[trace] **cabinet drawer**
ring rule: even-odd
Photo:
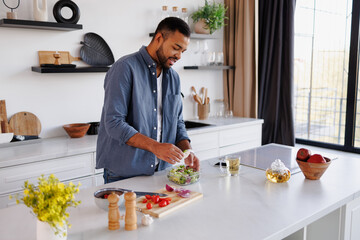
[[[261,141],[261,136],[262,126],[260,125],[252,125],[254,126],[249,126],[237,128],[223,130],[219,132],[219,141],[220,147],[236,144],[251,141],[255,141],[253,140],[260,139]]]
[[[9,195],[15,196],[17,194],[21,194],[22,192],[23,191],[19,191],[9,194],[5,194],[0,196],[0,209],[2,208],[6,208],[17,204],[15,198],[9,199]],[[83,189],[89,188],[93,186],[94,186],[94,181],[95,181],[94,177],[83,177],[85,178],[81,178],[72,180],[68,181],[64,181],[64,183],[68,183],[71,181],[76,185],[81,181],[80,192],[82,188]],[[76,199],[76,194],[75,197]]]
[[[95,177],[95,186],[99,186],[105,184],[104,181],[103,174],[96,174]]]
[[[243,143],[239,144],[236,144],[224,147],[221,147],[219,153],[220,151],[220,156],[222,156],[238,152],[253,148],[261,146],[261,142],[259,140],[256,140],[252,141],[247,141]]]
[[[201,161],[217,157],[219,156],[219,152],[218,148],[214,149],[211,149],[203,151],[197,152],[195,153],[196,155],[199,159]]]
[[[94,168],[93,170],[92,160],[93,156],[91,152],[90,154],[85,154],[62,158],[38,162],[5,168],[0,169],[0,194],[21,190],[21,186],[23,185],[24,181],[29,180],[30,183],[37,184],[37,178],[43,174],[46,176],[52,174],[53,174],[61,181],[72,179],[79,177],[88,176],[93,174]]]
[[[205,133],[193,135],[189,136],[191,140],[191,145],[194,151],[197,152],[211,149],[218,148],[218,132],[207,132],[209,133]]]

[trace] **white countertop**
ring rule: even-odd
[[[212,166],[216,159],[201,162],[201,180],[197,183],[186,187],[191,190],[203,193],[203,198],[159,219],[154,219],[154,223],[147,227],[139,225],[136,231],[125,231],[123,220],[120,224],[122,229],[114,231],[107,230],[107,213],[96,206],[93,200],[93,192],[103,186],[82,190],[76,198],[82,200],[82,204],[76,208],[70,208],[70,222],[73,226],[69,231],[68,240],[122,239],[132,240],[143,239],[211,239],[249,239],[253,240],[262,239],[281,239],[298,230],[338,208],[355,198],[360,196],[360,179],[357,172],[360,167],[360,161],[355,159],[343,159],[339,158],[332,163],[320,180],[306,180],[302,173],[293,174],[287,183],[278,184],[267,181],[263,170],[242,166],[240,170],[240,175],[235,177],[221,177],[218,168]],[[0,210],[0,233],[2,239],[35,239],[35,219],[23,205],[19,205]],[[166,179],[166,171],[157,172],[154,176],[138,177],[121,181],[106,185],[120,187],[142,191],[154,191],[163,187],[170,182]],[[125,209],[120,209],[122,215]]]
[[[67,136],[54,138],[31,140],[20,142],[9,143],[0,145],[0,168],[18,165],[37,161],[41,161],[56,158],[71,156],[73,155],[87,153],[96,151],[96,147],[97,135],[86,135],[81,138],[71,138]],[[262,123],[263,119],[255,119],[234,117],[232,118],[211,118],[207,120],[190,120],[194,121],[212,124],[212,126],[187,130],[189,134],[212,131],[239,126],[245,126],[249,124]]]

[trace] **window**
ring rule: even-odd
[[[351,96],[359,96],[356,84],[358,69],[357,59],[358,51],[358,32],[354,30],[359,28],[359,23],[353,24],[354,20],[359,19],[359,11],[353,12],[353,0],[342,1],[336,0],[297,0],[295,14],[294,84],[295,98],[295,134],[297,142],[335,148],[344,150],[357,151],[355,147],[360,147],[360,106],[357,104],[356,119],[357,125],[351,116],[355,114],[350,110],[359,100]],[[351,64],[356,62],[356,68],[351,68]],[[359,4],[360,0],[354,0],[354,4]],[[351,53],[355,53],[355,58]],[[356,86],[351,88],[348,86]]]

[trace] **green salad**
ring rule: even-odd
[[[198,181],[200,177],[200,176],[199,172],[195,171],[191,168],[184,165],[179,165],[179,166],[172,168],[168,173],[168,179],[173,182],[180,185],[186,185],[194,183]]]

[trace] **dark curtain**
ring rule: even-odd
[[[259,81],[259,98],[258,117],[264,119],[262,135],[262,144],[272,143],[276,143],[294,146],[295,142],[294,131],[293,108],[293,69],[294,47],[294,17],[296,0],[259,0]]]

